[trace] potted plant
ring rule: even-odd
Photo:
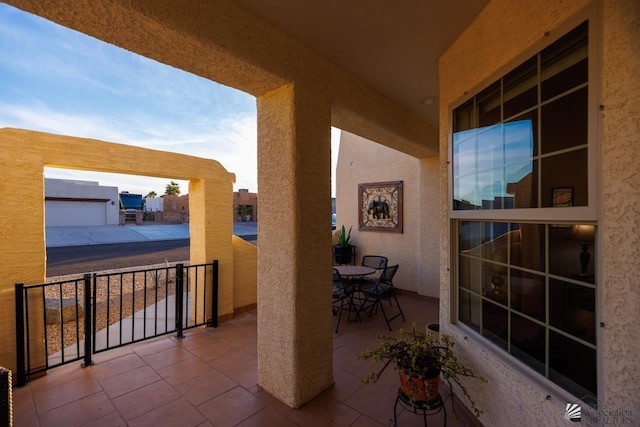
[[[353,254],[353,245],[350,244],[351,238],[351,234],[352,226],[347,233],[345,227],[346,226],[342,225],[340,234],[339,234],[337,242],[334,246],[334,253],[336,264],[347,264],[351,262]]]
[[[474,414],[478,417],[484,412],[478,408],[466,389],[461,383],[461,377],[469,377],[476,378],[483,382],[488,382],[458,360],[453,351],[455,344],[449,335],[437,336],[431,333],[427,334],[417,330],[414,323],[410,331],[400,330],[398,337],[386,336],[378,334],[378,346],[356,354],[359,359],[380,361],[386,364],[378,371],[372,373],[362,380],[365,384],[371,382],[375,383],[387,367],[392,363],[400,375],[401,391],[413,407],[434,402],[439,397],[438,388],[440,377],[444,379],[450,389],[452,400],[455,396],[454,384],[458,386],[469,401]],[[454,415],[459,416],[453,408]]]

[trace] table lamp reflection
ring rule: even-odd
[[[571,233],[567,237],[572,240],[579,241],[581,245],[580,259],[581,267],[581,275],[587,275],[587,271],[591,256],[588,250],[589,248],[589,244],[594,241],[595,228],[593,225],[577,224],[573,226]]]

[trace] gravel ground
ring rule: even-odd
[[[136,312],[161,300],[167,296],[175,294],[174,269],[167,270],[167,264],[149,265],[137,269],[157,269],[146,273],[124,274],[131,268],[104,271],[98,272],[98,276],[109,273],[124,273],[111,276],[107,285],[107,277],[98,277],[95,302],[96,306],[96,330],[101,330]],[[75,312],[72,320],[56,324],[47,324],[47,347],[49,355],[60,351],[63,343],[65,348],[74,344],[84,338],[84,328],[83,315],[79,312],[80,322],[75,321]],[[47,283],[70,281],[58,286],[46,286],[45,291],[45,297],[57,299],[74,298],[82,302],[84,297],[82,280],[79,281],[79,288],[76,296],[76,275],[52,277],[47,279]]]

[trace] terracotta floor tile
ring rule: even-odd
[[[103,389],[110,399],[113,399],[117,397],[156,382],[162,379],[161,376],[148,366],[145,365],[136,369],[113,376],[98,380]]]
[[[101,392],[99,392],[81,399],[76,400],[66,405],[39,414],[40,427],[58,427],[62,426],[69,427],[82,426],[100,419],[110,414],[115,412],[115,409],[105,394]]]
[[[292,414],[296,411],[295,410],[286,405],[268,393],[258,386],[255,387],[259,389],[253,395],[265,404],[265,405],[270,407],[276,411],[283,416],[288,418]]]
[[[195,357],[193,357],[160,369],[156,371],[170,384],[175,385],[207,373],[211,372],[215,369],[205,362]]]
[[[266,407],[246,420],[237,425],[237,427],[271,427],[275,426],[282,427],[295,427],[298,425],[282,415],[277,411],[270,407]]]
[[[249,389],[257,384],[258,378],[257,364],[251,364],[250,367],[239,372],[233,374],[229,374],[230,377],[236,381],[242,386],[246,389]]]
[[[14,426],[37,427],[38,424],[35,407],[33,401],[32,392],[30,386],[26,386],[13,389],[13,410]]]
[[[143,360],[154,369],[158,370],[162,368],[194,357],[195,356],[183,347],[175,345],[174,346],[144,357]]]
[[[197,328],[185,332],[185,337],[181,340],[181,344],[184,348],[191,349],[196,348],[205,345],[209,345],[212,341],[212,336],[204,332],[202,328]]]
[[[86,397],[101,391],[99,384],[92,378],[80,378],[73,381],[43,390],[33,390],[34,401],[36,408],[39,413],[43,413]]]
[[[148,356],[162,351],[167,349],[175,347],[175,342],[170,339],[167,339],[167,336],[162,338],[157,340],[158,341],[140,343],[133,347],[133,351],[138,355],[142,357]]]
[[[187,381],[178,384],[173,387],[192,404],[197,406],[209,400],[238,386],[237,382],[218,371],[213,371],[199,376]]]
[[[351,427],[381,427],[388,426],[391,424],[383,424],[365,415],[361,415],[358,419]]]
[[[324,393],[294,412],[289,418],[296,423],[302,426],[324,426],[328,425],[343,426],[350,426],[359,418],[361,414],[342,403],[335,400]]]
[[[223,358],[216,359],[208,363],[218,370],[226,374],[231,374],[239,372],[246,369],[249,365],[257,364],[257,358],[255,355],[251,355],[241,352],[237,351],[230,353]]]
[[[127,427],[127,424],[122,418],[118,412],[112,412],[106,416],[86,424],[82,427]]]
[[[232,427],[247,419],[265,407],[264,403],[248,392],[241,387],[237,387],[197,407],[215,427]]]
[[[179,399],[149,412],[138,418],[129,421],[129,427],[194,427],[206,421],[203,415],[184,399]]]
[[[128,353],[120,357],[101,363],[97,363],[88,368],[93,374],[98,379],[106,378],[121,374],[146,365],[144,361],[136,354],[132,353]]]
[[[76,363],[73,363],[50,370],[43,376],[34,380],[29,381],[29,385],[34,392],[44,390],[48,388],[55,387],[74,381],[85,378],[91,378],[92,375],[89,369],[78,369],[79,362]]]
[[[204,361],[208,362],[217,359],[225,357],[230,354],[236,351],[234,347],[227,343],[223,341],[210,337],[210,343],[205,345],[199,346],[195,348],[191,348],[190,351],[193,355]]]
[[[345,347],[340,347],[335,349],[333,353],[334,367],[342,370],[348,372],[352,372],[356,370],[362,366],[366,361],[356,359],[355,353],[352,349]]]
[[[393,417],[393,408],[397,395],[397,391],[390,390],[376,384],[369,384],[356,392],[343,403],[363,414],[383,424],[389,424]]]
[[[163,379],[154,383],[121,396],[112,400],[113,404],[124,419],[128,421],[147,413],[159,407],[179,399],[180,395],[167,383]]]
[[[334,368],[334,385],[326,391],[330,396],[336,400],[343,402],[358,390],[364,386],[360,377],[349,372]]]

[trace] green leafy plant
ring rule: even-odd
[[[348,233],[346,233],[344,224],[343,226],[342,224],[340,236],[338,236],[337,245],[342,247],[351,245],[350,244],[351,234],[352,227],[350,227]]]
[[[357,354],[357,359],[372,360],[385,363],[379,371],[371,373],[362,380],[366,384],[370,382],[375,383],[388,366],[393,363],[396,369],[416,379],[425,380],[440,374],[449,387],[453,401],[455,395],[454,383],[459,388],[470,403],[474,413],[478,418],[483,412],[478,407],[466,388],[461,383],[461,377],[472,377],[486,383],[487,379],[478,375],[472,370],[459,361],[453,351],[455,343],[449,335],[442,335],[438,337],[432,333],[427,334],[417,330],[414,323],[410,331],[400,330],[398,337],[378,335],[378,346],[372,349],[365,350]],[[453,412],[458,417],[454,407]]]

